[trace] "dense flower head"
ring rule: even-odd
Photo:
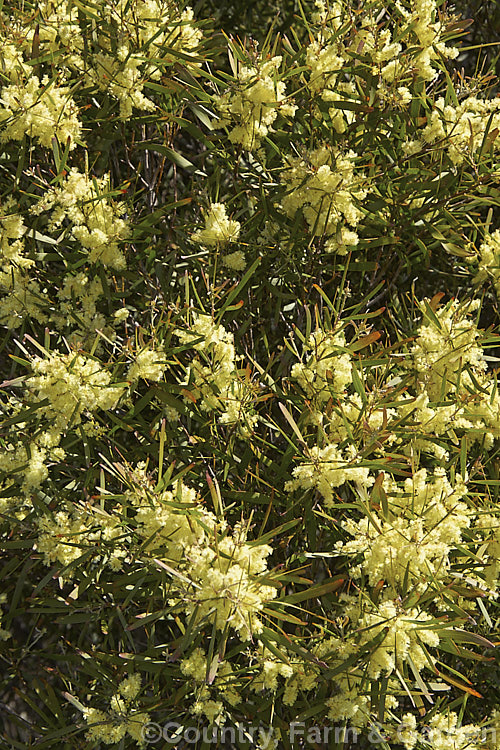
[[[382,673],[389,674],[396,669],[401,669],[405,661],[410,660],[419,671],[432,665],[432,657],[424,646],[437,647],[440,641],[439,634],[432,627],[432,615],[416,608],[404,609],[397,600],[387,599],[376,605],[355,601],[346,606],[346,611],[359,628],[361,643],[368,643],[384,632],[383,639],[370,655],[368,670],[370,677],[377,679]]]
[[[119,244],[129,236],[129,227],[127,222],[121,215],[120,206],[108,197],[110,189],[108,176],[97,178],[82,173],[73,167],[65,178],[61,187],[47,191],[43,197],[34,208],[34,213],[41,214],[46,211],[50,211],[49,229],[54,230],[68,223],[70,227],[70,236],[78,242],[92,264],[100,262],[106,267],[118,270],[124,270],[127,264]]]
[[[26,82],[13,83],[3,88],[0,95],[0,122],[3,126],[0,138],[3,143],[10,140],[20,141],[26,136],[38,140],[41,145],[50,149],[55,136],[63,145],[68,141],[73,150],[82,139],[82,125],[78,117],[78,110],[68,87],[55,85],[46,77],[41,80],[33,74]]]
[[[481,243],[477,254],[478,266],[478,273],[474,279],[475,283],[479,283],[489,278],[493,282],[497,295],[500,294],[500,229],[485,235]]]
[[[277,594],[277,588],[260,583],[256,576],[267,568],[265,560],[272,550],[268,545],[252,546],[247,544],[239,529],[233,536],[226,536],[217,543],[218,550],[193,548],[188,551],[186,555],[195,589],[186,608],[188,615],[196,613],[196,617],[202,619],[215,610],[215,624],[221,631],[228,625],[235,629],[242,640],[249,640],[253,634],[262,633],[263,625],[258,615],[267,602],[273,599]]]
[[[18,213],[13,198],[9,198],[4,201],[0,207],[0,259],[4,268],[4,264],[14,264],[19,267],[28,267],[33,265],[33,261],[24,257],[24,237],[27,231],[27,227],[24,223],[22,215]]]
[[[326,245],[327,251],[345,254],[348,246],[355,246],[358,242],[358,237],[354,230],[363,216],[357,204],[367,195],[367,182],[364,173],[356,168],[357,155],[352,151],[344,153],[323,146],[308,153],[303,157],[291,157],[287,159],[286,168],[283,172],[282,181],[285,193],[279,205],[286,215],[293,217],[301,210],[311,234],[328,238]]]
[[[42,407],[44,414],[51,419],[54,428],[62,432],[71,424],[79,423],[83,414],[101,409],[106,410],[113,408],[122,393],[123,387],[113,385],[111,375],[99,362],[77,353],[62,354],[55,352],[46,357],[35,357],[32,361],[32,375],[27,381],[28,390],[40,401],[47,401],[47,405]]]
[[[457,388],[459,384],[464,388],[467,378],[466,372],[461,378],[462,371],[468,363],[480,376],[486,369],[482,348],[477,344],[479,333],[474,321],[470,317],[470,313],[477,309],[479,305],[478,299],[466,305],[460,305],[458,301],[453,300],[431,317],[427,317],[419,329],[419,333],[412,351],[413,366],[418,378],[433,401],[441,401],[441,394],[445,395]]]
[[[428,123],[420,136],[425,143],[435,144],[438,140],[444,142],[451,160],[455,164],[460,166],[467,157],[473,158],[475,154],[483,145],[488,131],[495,133],[500,125],[500,104],[497,100],[479,99],[475,96],[470,96],[457,105],[446,103],[443,97],[438,99],[428,119]],[[491,143],[494,149],[500,149],[498,138],[492,138]]]
[[[308,397],[315,397],[320,403],[329,399],[332,394],[341,394],[352,381],[352,368],[351,357],[346,348],[346,341],[343,331],[326,331],[318,330],[312,333],[304,345],[306,361],[294,364],[291,371],[291,377],[298,382]]]
[[[139,674],[133,674],[121,681],[118,686],[118,691],[109,699],[109,707],[108,712],[89,707],[83,707],[83,716],[88,727],[86,735],[87,740],[91,742],[102,742],[110,745],[120,742],[128,734],[136,743],[140,747],[144,747],[147,727],[150,722],[149,714],[138,710],[134,705],[141,687],[141,678]]]
[[[75,68],[81,68],[83,61],[81,54],[84,49],[84,43],[77,6],[70,0],[41,0],[37,4],[36,24],[32,23],[33,18],[23,14],[24,8],[10,8],[11,15],[2,17],[3,27],[2,40],[5,46],[4,63],[4,71],[14,83],[21,78],[26,80],[34,74],[32,65],[28,64],[33,57],[33,53],[37,48],[39,57],[48,57],[52,54],[57,56],[59,70],[65,75],[70,75]]]
[[[238,238],[240,231],[240,223],[234,220],[228,219],[225,205],[221,203],[212,203],[205,217],[205,228],[196,232],[192,235],[192,240],[206,246],[214,246],[223,245],[229,242],[235,242]]]
[[[196,400],[200,400],[200,408],[206,412],[219,411],[219,423],[237,427],[240,433],[245,436],[251,432],[259,419],[253,412],[254,389],[249,381],[237,372],[237,356],[235,351],[233,334],[225,330],[222,325],[216,325],[211,316],[201,314],[193,316],[193,321],[189,329],[176,331],[181,343],[192,345],[199,355],[192,360],[188,372],[188,379],[193,375],[195,388],[193,395]]]
[[[372,485],[374,481],[369,469],[361,465],[354,448],[343,452],[334,444],[329,444],[322,448],[314,446],[308,451],[304,461],[293,469],[294,479],[286,483],[285,490],[292,491],[300,488],[305,490],[317,488],[328,506],[334,505],[335,489],[348,482],[360,483],[364,487]]]
[[[7,198],[0,207],[0,322],[10,328],[16,328],[22,325],[24,319],[30,315],[39,316],[43,303],[43,298],[40,287],[36,280],[30,277],[30,270],[35,264],[34,260],[27,255],[25,245],[25,237],[28,229],[12,198]]]
[[[286,85],[280,78],[279,69],[282,62],[282,56],[275,56],[265,61],[259,60],[253,65],[241,65],[235,79],[234,87],[218,97],[216,103],[220,116],[214,123],[217,127],[230,127],[229,138],[233,143],[242,145],[245,149],[252,150],[256,149],[261,141],[270,131],[279,113],[285,116],[293,117],[297,107],[286,97]]]
[[[164,360],[165,354],[161,345],[154,348],[148,346],[140,350],[137,354],[135,360],[128,370],[127,378],[133,382],[139,379],[154,381],[161,381],[166,365]]]
[[[470,526],[470,514],[466,505],[460,500],[467,491],[466,485],[461,478],[457,478],[456,487],[451,486],[443,470],[436,469],[433,476],[428,477],[426,469],[420,469],[411,479],[407,479],[403,490],[393,483],[388,483],[388,505],[392,513],[390,518],[384,518],[382,512],[374,510],[372,516],[363,518],[357,522],[350,519],[344,522],[344,529],[353,537],[352,541],[337,543],[338,553],[352,555],[362,553],[362,562],[351,571],[354,576],[366,575],[370,585],[374,586],[381,580],[397,591],[405,581],[411,580],[415,586],[425,586],[428,580],[447,579],[451,565],[450,556],[455,546],[462,542],[462,532]]]

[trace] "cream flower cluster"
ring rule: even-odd
[[[181,52],[183,65],[188,65],[194,73],[199,64],[195,53],[202,39],[202,31],[193,24],[194,14],[189,6],[181,11],[176,3],[171,0],[114,0],[102,5],[103,17],[108,26],[116,30],[116,38],[111,38],[107,32],[99,34],[99,43],[102,50],[94,55],[93,66],[87,74],[90,83],[94,83],[103,91],[118,100],[120,104],[120,115],[124,120],[130,117],[134,108],[145,111],[154,111],[157,105],[143,92],[148,81],[158,81],[166,67],[176,61],[176,51]],[[166,54],[165,46],[172,50]]]
[[[316,32],[307,48],[306,63],[309,72],[309,88],[313,94],[319,94],[322,100],[337,102],[328,110],[334,129],[341,134],[354,119],[355,106],[351,111],[350,104],[358,100],[356,88],[344,72],[360,54],[372,61],[371,71],[376,77],[376,91],[381,100],[398,108],[405,108],[413,97],[407,83],[419,78],[430,81],[436,77],[435,62],[441,58],[455,58],[459,51],[452,47],[447,47],[442,38],[446,28],[445,19],[437,21],[437,3],[433,0],[419,0],[413,3],[396,2],[398,22],[391,20],[382,22],[374,10],[367,9],[358,25],[341,2],[327,3],[323,0],[316,0],[316,11],[310,16]],[[338,103],[343,100],[347,102],[346,108]]]
[[[56,85],[46,76],[41,80],[34,74],[26,82],[13,83],[3,88],[0,95],[0,141],[5,142],[11,140],[20,141],[26,136],[35,139],[44,147],[51,148],[53,139],[55,136],[62,145],[69,141],[71,151],[82,139],[82,126],[78,116],[78,109],[71,95],[69,87]]]
[[[45,564],[49,566],[57,561],[64,567],[68,566],[69,570],[62,573],[61,577],[68,580],[72,579],[71,564],[77,560],[86,552],[93,550],[93,560],[103,562],[116,572],[122,569],[124,559],[128,557],[128,548],[130,544],[130,537],[125,533],[118,514],[110,515],[98,506],[78,504],[65,505],[52,516],[48,514],[41,517],[38,523],[38,537],[33,549],[43,555]]]
[[[316,330],[303,344],[305,361],[294,364],[291,370],[291,378],[299,383],[307,398],[311,400],[309,422],[326,425],[328,421],[324,413],[325,404],[333,399],[345,399],[347,387],[352,384],[352,367],[351,356],[346,347],[345,336],[343,330],[331,331]],[[369,474],[369,469],[360,465],[360,460],[354,445],[348,445],[343,449],[339,447],[338,429],[342,429],[346,437],[345,422],[341,413],[330,414],[331,429],[326,446],[313,445],[305,451],[303,463],[292,470],[294,478],[285,485],[287,492],[300,488],[304,490],[316,488],[324,498],[327,505],[332,505],[334,501],[334,490],[347,482],[358,482],[365,486],[371,485],[374,480]],[[354,406],[353,418],[359,417],[359,410]]]
[[[84,41],[80,24],[78,7],[70,0],[39,0],[37,6],[36,23],[33,23],[34,18],[23,14],[21,5],[15,9],[10,7],[11,16],[4,14],[2,26],[5,36],[2,40],[3,44],[2,57],[5,61],[4,72],[12,82],[30,78],[33,73],[33,65],[27,64],[33,57],[36,42],[39,58],[46,58],[51,53],[56,55],[58,70],[66,76],[71,71],[83,69],[83,59],[81,55],[84,49]]]
[[[128,370],[127,379],[133,382],[142,379],[157,382],[161,380],[166,369],[165,354],[161,345],[155,347],[147,346],[140,350],[136,355],[135,360]]]
[[[474,279],[474,283],[481,283],[487,278],[491,279],[494,285],[497,295],[500,295],[500,229],[485,235],[478,251],[477,256],[479,263],[478,272]]]
[[[414,346],[411,351],[414,363],[414,371],[417,377],[417,388],[426,398],[415,413],[437,434],[452,434],[452,429],[467,430],[471,440],[481,440],[486,448],[490,448],[494,440],[500,433],[499,414],[500,400],[494,380],[487,371],[487,363],[479,340],[480,334],[474,321],[470,319],[471,313],[478,309],[479,299],[462,305],[453,300],[431,317],[427,315],[421,326]],[[428,403],[440,401],[448,397],[449,403]],[[453,424],[448,422],[452,414]]]
[[[371,486],[375,480],[370,474],[369,468],[360,465],[360,459],[354,446],[349,446],[343,451],[334,444],[329,444],[322,448],[316,445],[307,450],[303,463],[292,470],[294,478],[285,484],[285,491],[292,492],[297,489],[307,490],[316,488],[323,497],[327,506],[332,507],[334,503],[335,489],[349,482],[359,483],[363,487]]]
[[[129,227],[127,221],[121,217],[120,205],[112,201],[108,196],[110,188],[108,177],[92,178],[72,168],[60,187],[48,190],[32,211],[38,214],[51,210],[49,228],[53,231],[62,226],[67,219],[71,226],[71,236],[80,243],[92,264],[101,262],[104,266],[123,271],[126,266],[125,258],[119,244],[129,236]]]
[[[240,233],[240,222],[228,218],[225,205],[220,203],[212,203],[209,209],[205,216],[205,228],[192,233],[191,238],[194,242],[199,243],[204,246],[220,248],[225,246],[229,243],[236,242]],[[223,256],[222,261],[229,268],[236,271],[244,270],[246,264],[244,251],[238,250]]]
[[[337,669],[347,662],[353,665],[347,670],[340,670],[334,678],[336,693],[325,701],[328,709],[328,717],[333,721],[348,721],[353,727],[365,727],[370,721],[370,681],[381,677],[390,678],[396,671],[400,673],[408,667],[412,673],[417,673],[426,668],[432,669],[433,658],[429,650],[439,646],[440,639],[435,630],[432,616],[419,608],[402,608],[400,600],[387,598],[376,605],[367,598],[342,595],[348,630],[343,637],[320,638],[313,650],[314,655],[330,668]],[[385,697],[386,710],[398,708],[399,701],[389,689]],[[409,729],[414,725],[408,720]]]
[[[96,275],[95,266],[98,261],[109,267],[121,270],[125,269],[125,258],[119,246],[129,233],[128,221],[120,217],[120,205],[107,197],[109,187],[108,178],[92,179],[72,168],[59,188],[47,188],[45,194],[31,208],[29,214],[41,214],[50,210],[48,232],[59,235],[58,238],[31,230],[16,211],[14,200],[8,199],[0,208],[0,288],[2,295],[0,302],[0,322],[10,328],[19,327],[28,316],[55,325],[58,330],[64,332],[70,344],[76,348],[93,340],[97,328],[109,338],[115,338],[114,324],[120,322],[106,317],[99,308],[100,301],[105,294],[102,279]],[[59,250],[62,242],[61,225],[83,249],[92,267],[70,272],[63,276],[57,289],[43,290],[41,285],[46,265],[27,256],[26,246],[31,247],[34,239],[38,238]],[[57,299],[58,305],[49,305],[50,297]]]
[[[328,4],[323,0],[315,0],[316,11],[311,14],[311,20],[317,27],[316,38],[312,38],[306,53],[306,63],[309,69],[309,86],[312,92],[321,94],[324,99],[333,98],[334,89],[336,89],[338,76],[346,62],[345,48],[342,42],[341,28],[345,21],[343,4],[336,1]]]
[[[221,631],[228,623],[244,641],[263,631],[259,615],[265,604],[276,596],[276,588],[261,582],[259,578],[267,573],[267,559],[273,549],[267,544],[254,544],[247,542],[247,530],[243,524],[236,525],[230,534],[224,521],[218,520],[198,502],[196,492],[179,482],[175,495],[169,491],[155,493],[144,474],[139,471],[136,475],[142,478],[128,497],[137,509],[135,519],[138,534],[147,542],[146,549],[152,550],[176,568],[177,574],[172,583],[171,599],[181,606],[189,617],[194,615],[196,623],[210,618]]]
[[[471,525],[471,513],[461,499],[467,492],[466,483],[458,476],[453,487],[446,476],[444,469],[436,468],[430,477],[424,467],[404,482],[404,488],[399,488],[391,479],[385,482],[389,512],[389,517],[384,518],[383,510],[373,508],[370,514],[358,521],[351,518],[343,522],[343,529],[353,537],[351,541],[337,543],[336,548],[339,554],[346,554],[353,557],[362,554],[362,562],[351,569],[351,575],[357,578],[365,575],[370,585],[374,586],[382,579],[395,593],[408,583],[418,589],[424,589],[431,583],[448,578],[451,564],[450,555],[462,541],[462,532]]]
[[[394,85],[396,81],[409,79],[409,64],[405,66],[402,61],[402,45],[392,39],[398,32],[389,28],[381,28],[380,23],[368,14],[360,28],[354,29],[350,39],[347,34],[351,21],[342,3],[336,2],[328,5],[322,0],[318,0],[315,4],[318,10],[312,14],[312,20],[317,26],[316,37],[312,39],[307,49],[306,62],[309,72],[309,88],[313,94],[320,94],[322,100],[336,102],[328,111],[334,128],[340,135],[355,118],[355,110],[349,110],[349,102],[357,102],[357,89],[352,80],[347,80],[344,71],[352,62],[352,58],[360,53],[372,59],[372,73],[380,73],[376,91],[382,99],[407,104],[411,96],[407,87]],[[342,100],[348,102],[346,108],[342,108]]]
[[[486,367],[482,348],[478,344],[479,333],[475,324],[468,315],[479,307],[479,299],[462,306],[456,301],[452,300],[435,315],[427,315],[424,323],[420,326],[415,344],[411,351],[412,361],[411,366],[421,384],[432,401],[440,401],[450,393],[456,393],[458,388],[463,388],[468,385],[474,386],[468,375],[463,371],[468,364],[479,377],[483,378]]]
[[[146,81],[144,73],[142,60],[127,55],[127,50],[125,47],[122,53],[124,62],[115,56],[100,52],[94,56],[94,65],[88,75],[90,82],[98,85],[101,91],[109,94],[120,102],[120,116],[124,119],[130,119],[134,108],[143,111],[155,111],[155,105],[153,101],[144,95],[143,90]],[[151,74],[151,78],[160,77]]]
[[[364,510],[360,519],[351,514],[341,525],[350,539],[335,544],[335,554],[350,558],[350,576],[375,588],[383,580],[385,595],[395,599],[410,585],[417,591],[450,584],[458,552],[468,541],[473,528],[484,567],[468,572],[468,584],[494,595],[499,569],[495,562],[498,522],[467,503],[468,476],[446,471],[441,462],[449,460],[447,447],[463,438],[470,445],[480,440],[488,450],[499,431],[500,404],[495,383],[487,371],[480,333],[473,317],[479,307],[477,302],[463,303],[453,300],[440,308],[439,302],[426,300],[421,306],[424,318],[403,361],[396,355],[382,379],[371,380],[370,369],[353,376],[353,366],[343,338],[331,341],[317,332],[304,348],[317,353],[292,367],[291,377],[298,379],[309,400],[301,420],[303,438],[301,462],[292,469],[293,479],[285,484],[286,492],[318,490],[327,508],[346,501],[345,490],[337,489],[348,483]],[[391,477],[391,462],[398,451],[410,475],[403,483]],[[373,457],[387,462],[388,473],[378,477],[376,486],[369,466]],[[398,388],[409,371],[413,380],[414,394]],[[336,389],[333,385],[335,376],[342,379]],[[324,341],[331,348],[321,352]],[[395,387],[398,395],[389,396]]]
[[[70,569],[63,576],[71,579],[71,564],[90,549],[94,549],[94,559],[101,559],[116,572],[122,568],[124,561],[130,562],[131,524],[140,540],[140,556],[154,555],[164,561],[173,574],[169,591],[169,602],[184,612],[192,625],[210,620],[221,631],[228,625],[245,641],[262,632],[261,611],[276,595],[277,588],[260,580],[268,574],[267,559],[273,550],[268,544],[254,544],[247,541],[247,527],[237,523],[231,534],[224,520],[219,519],[200,503],[196,492],[181,482],[177,483],[174,491],[167,490],[157,491],[142,465],[131,473],[131,488],[124,497],[132,512],[125,526],[121,520],[119,507],[110,515],[100,508],[89,504],[74,504],[51,515],[44,515],[40,520],[35,548],[43,557],[46,565],[52,565],[56,561]],[[94,548],[98,541],[98,553]]]
[[[27,254],[26,246],[30,247],[36,237],[58,249],[62,236],[54,238],[30,229],[16,211],[14,200],[8,199],[0,208],[0,288],[2,295],[0,302],[0,322],[10,328],[17,328],[28,317],[54,324],[58,330],[64,331],[70,344],[75,347],[94,338],[96,329],[103,331],[109,338],[114,338],[113,320],[109,321],[97,307],[104,293],[102,280],[89,268],[63,276],[58,289],[42,290],[41,283],[46,266]],[[73,237],[79,237],[90,262],[95,264],[98,259],[114,268],[125,268],[124,256],[117,243],[128,235],[128,223],[119,217],[119,206],[104,196],[109,187],[106,178],[94,181],[72,169],[61,188],[49,188],[43,197],[31,207],[31,213],[39,214],[52,209],[49,231],[60,235],[59,227],[68,220],[74,223],[72,229]],[[57,299],[58,305],[48,305],[50,297]]]
[[[0,301],[0,323],[11,329],[15,329],[22,325],[23,321],[30,316],[38,320],[47,320],[45,313],[45,300],[39,283],[30,277],[29,273],[13,265],[9,271],[0,270],[0,290],[2,294]]]
[[[106,316],[98,311],[98,304],[104,293],[101,279],[96,276],[91,280],[86,272],[80,272],[76,274],[69,274],[65,277],[62,285],[57,293],[59,301],[57,308],[50,312],[50,319],[58,330],[64,330],[70,325],[72,329],[71,333],[67,335],[67,340],[74,349],[94,341],[97,330],[103,331],[109,338],[115,338],[113,328],[107,324]]]
[[[321,677],[321,666],[335,667],[356,653],[356,647],[354,643],[334,638],[314,637],[311,642],[311,660],[306,660],[299,655],[281,645],[270,651],[260,640],[252,654],[252,660],[259,669],[251,683],[251,690],[257,694],[267,690],[277,692],[283,682],[284,686],[282,698],[283,703],[288,706],[294,705],[299,697],[299,692],[307,693],[315,690]],[[341,691],[346,710],[343,710],[337,696],[326,701],[327,705],[331,708],[329,715],[336,720],[346,718],[352,719],[355,725],[354,717],[358,714],[357,718],[359,725],[365,724],[369,716],[367,709],[368,699],[356,690],[360,680],[356,677],[340,675],[336,680],[337,687]]]
[[[246,149],[251,151],[257,148],[264,137],[271,131],[278,114],[293,117],[296,107],[286,96],[286,85],[280,78],[279,69],[282,62],[282,56],[276,56],[266,61],[258,60],[254,65],[240,66],[234,85],[214,100],[220,116],[213,124],[217,127],[230,127],[229,138],[233,143],[242,145]]]
[[[177,334],[182,344],[190,344],[200,356],[193,359],[189,368],[188,383],[193,378],[195,387],[192,394],[195,400],[200,400],[200,407],[205,411],[220,411],[219,423],[236,427],[243,436],[250,434],[259,419],[252,411],[254,391],[250,383],[238,374],[236,366],[237,357],[235,352],[233,335],[225,330],[222,325],[216,325],[210,315],[195,314],[189,330],[178,330]],[[204,360],[208,364],[202,364]]]
[[[90,545],[98,541],[100,535],[97,530],[91,532],[89,526],[93,526],[80,514],[71,514],[61,510],[56,513],[53,518],[48,516],[42,517],[39,524],[39,535],[36,545],[36,551],[43,555],[46,566],[57,561],[66,566],[77,560]]]
[[[17,441],[14,435],[9,436],[12,441],[5,443],[0,452],[0,469],[6,476],[22,480],[21,485],[21,492],[23,496],[19,498],[21,516],[24,512],[23,501],[30,493],[34,489],[40,486],[49,475],[47,463],[51,461],[58,462],[64,459],[65,451],[59,446],[60,434],[53,428],[40,434],[27,446]]]
[[[495,134],[500,126],[500,102],[496,99],[479,99],[474,96],[470,96],[457,105],[446,104],[444,98],[440,97],[436,102],[428,118],[428,123],[422,132],[421,139],[425,144],[444,144],[450,158],[454,164],[461,165],[467,157],[471,158],[485,145],[487,149],[491,147],[496,151],[500,150],[500,143],[498,138],[492,137],[488,143],[487,132]]]
[[[234,529],[232,536],[228,534],[209,547],[201,548],[194,547],[186,552],[186,559],[190,576],[195,586],[194,592],[187,598],[191,600],[186,607],[186,611],[189,616],[196,612],[196,622],[209,617],[213,618],[217,628],[221,631],[228,625],[237,631],[240,638],[245,641],[262,632],[263,626],[259,614],[267,603],[276,596],[277,589],[259,581],[259,577],[267,573],[267,558],[273,550],[268,544],[252,545],[246,542],[246,530],[241,525]]]
[[[155,110],[155,103],[144,94],[144,88],[150,81],[159,81],[167,66],[172,66],[179,53],[183,62],[195,73],[200,64],[196,55],[203,33],[194,25],[192,8],[186,7],[181,10],[173,0],[116,0],[94,3],[91,17],[101,19],[92,32],[99,51],[89,55],[85,40],[90,32],[76,5],[68,0],[41,0],[36,17],[27,18],[20,8],[3,15],[3,30],[0,34],[4,72],[12,82],[1,91],[0,121],[6,121],[2,139],[18,140],[26,134],[37,139],[41,145],[49,148],[55,135],[63,145],[69,135],[72,149],[81,138],[81,128],[76,105],[70,94],[71,85],[80,82],[83,70],[85,83],[96,86],[102,93],[119,101],[121,118],[129,119],[134,108],[146,111]],[[36,47],[41,61],[56,60],[58,75],[57,84],[48,75],[41,78],[34,74],[34,66],[28,64]]]
[[[451,711],[444,714],[439,712],[430,718],[425,730],[425,741],[427,746],[433,750],[447,750],[451,747],[455,750],[477,750],[484,745],[484,735],[479,726],[471,724],[461,725],[457,714]],[[403,744],[406,750],[413,750],[422,734],[418,730],[415,716],[411,714],[405,714],[394,735],[395,741],[399,744]],[[491,747],[488,743],[487,747]]]
[[[187,549],[193,547],[202,547],[208,543],[206,528],[212,529],[218,524],[215,516],[197,503],[196,491],[179,482],[174,493],[168,490],[159,493],[152,491],[151,482],[140,466],[135,469],[133,489],[127,494],[128,501],[136,508],[135,519],[138,534],[145,540],[149,540],[146,550],[162,548],[167,559],[177,562],[184,561]],[[179,512],[179,505],[186,510],[195,506],[194,521],[190,514]],[[224,532],[226,528],[224,524],[219,524],[219,532]]]
[[[296,702],[299,691],[308,692],[314,690],[317,685],[319,673],[318,667],[312,663],[306,661],[296,654],[288,651],[282,646],[273,653],[261,642],[259,642],[253,656],[259,671],[252,681],[251,688],[254,692],[259,693],[266,690],[277,691],[280,677],[284,678],[285,687],[282,699],[285,705],[290,706]],[[281,658],[276,654],[281,653]]]
[[[346,613],[356,624],[361,634],[360,645],[367,644],[384,632],[384,636],[381,642],[370,655],[368,665],[368,675],[375,680],[383,673],[390,674],[396,669],[401,670],[403,663],[410,660],[418,672],[423,669],[431,666],[432,658],[424,646],[437,647],[441,639],[432,624],[433,617],[429,613],[415,608],[407,609],[400,606],[397,601],[388,599],[376,605],[354,602],[346,607]]]
[[[286,192],[279,206],[286,215],[293,218],[301,210],[312,235],[328,237],[325,250],[345,255],[348,247],[357,245],[359,240],[358,235],[352,230],[357,226],[363,215],[357,204],[367,196],[367,182],[364,173],[356,168],[356,154],[351,151],[346,153],[324,146],[308,153],[304,158],[290,156],[287,160],[287,169],[283,170],[282,185]]]
[[[27,390],[41,402],[47,400],[47,404],[39,409],[50,422],[54,430],[62,433],[71,425],[80,424],[83,413],[112,409],[124,391],[122,386],[113,385],[110,373],[96,361],[84,355],[76,353],[62,354],[55,352],[45,357],[35,357],[32,362],[33,375],[26,380]]]
[[[192,234],[192,240],[206,246],[214,246],[223,245],[230,242],[235,242],[238,238],[240,231],[240,223],[234,220],[228,219],[225,204],[217,203],[212,203],[205,217],[205,228]]]
[[[489,595],[496,598],[499,594],[496,594],[500,581],[500,517],[488,514],[482,514],[476,520],[475,527],[481,529],[486,539],[488,560],[484,570],[484,588],[489,587],[491,590]]]
[[[315,690],[321,678],[322,667],[335,668],[347,660],[351,661],[364,645],[376,638],[384,630],[388,631],[380,644],[371,653],[369,668],[371,674],[380,675],[383,670],[387,676],[413,656],[421,667],[423,654],[420,643],[436,647],[440,640],[425,625],[431,618],[425,613],[418,610],[401,610],[395,602],[385,602],[379,608],[363,609],[353,598],[347,597],[346,612],[352,622],[353,632],[350,638],[326,637],[318,635],[312,639],[311,659],[307,661],[282,646],[269,651],[260,641],[252,656],[259,669],[251,684],[251,689],[258,693],[267,690],[276,692],[283,681],[284,685],[282,700],[285,705],[291,706],[296,702],[299,692],[306,693]],[[344,673],[340,672],[334,679],[337,693],[326,701],[329,718],[336,721],[347,720],[354,726],[362,727],[368,723],[370,715],[369,706],[370,699],[362,685],[363,680],[362,671],[354,667]],[[399,702],[391,695],[386,695],[387,707],[395,708]],[[359,644],[352,636],[360,631]]]
[[[460,724],[458,715],[455,712],[451,711],[446,713],[437,713],[429,720],[429,730],[426,734],[426,739],[428,744],[432,750],[447,750],[451,747],[455,750],[480,750],[484,745],[482,738],[482,734],[479,726],[472,724]]]
[[[354,727],[364,727],[370,720],[370,700],[365,687],[363,690],[363,680],[358,670],[350,669],[335,676],[335,694],[325,701],[328,711],[328,718],[333,721],[346,720]],[[330,637],[321,639],[315,649],[315,655],[332,668],[337,668],[348,659],[352,661],[359,649],[353,638]],[[397,701],[389,693],[386,697],[386,705],[388,709],[397,706]],[[342,595],[343,600],[350,601],[349,597]]]
[[[344,331],[327,331],[317,330],[311,334],[308,340],[304,343],[303,350],[307,357],[306,361],[294,364],[291,371],[291,377],[297,381],[308,398],[314,399],[319,404],[344,393],[345,388],[352,383],[352,372],[351,355],[346,349],[346,343]]]
[[[461,304],[454,299],[445,306],[433,310],[429,301],[421,305],[424,317],[404,362],[395,356],[392,368],[386,375],[386,380],[371,388],[365,383],[365,393],[360,392],[360,374],[356,379],[356,388],[353,382],[353,364],[342,334],[314,333],[303,349],[312,352],[307,359],[292,366],[291,377],[299,382],[309,401],[303,419],[307,426],[321,426],[321,444],[317,439],[305,449],[301,465],[293,470],[294,478],[288,485],[288,490],[317,488],[330,505],[333,500],[333,489],[350,480],[363,486],[371,486],[373,478],[359,456],[366,455],[368,445],[372,453],[384,457],[389,445],[393,450],[397,445],[404,455],[414,455],[411,451],[423,451],[440,460],[447,460],[446,439],[456,441],[456,432],[467,434],[469,441],[483,440],[488,448],[499,431],[498,417],[499,401],[494,382],[488,374],[479,332],[471,315],[477,310],[477,302]],[[383,402],[384,394],[400,383],[405,371],[412,374],[415,395],[402,391],[386,407]],[[385,489],[395,496],[399,493],[396,484]],[[418,460],[413,462],[415,483],[418,476]],[[450,489],[441,487],[438,493],[451,494]],[[468,525],[457,508],[463,528]],[[402,421],[405,426],[403,431],[398,426]],[[431,482],[437,482],[437,473]]]
[[[26,255],[24,238],[28,230],[21,215],[17,212],[14,200],[10,197],[0,205],[0,323],[10,328],[16,328],[21,325],[26,316],[31,315],[38,319],[44,303],[40,287],[36,280],[30,278],[29,271],[35,262]]]
[[[0,205],[0,258],[2,265],[2,271],[5,263],[9,269],[10,265],[15,267],[28,268],[33,265],[34,261],[25,257],[24,252],[24,237],[27,231],[27,227],[24,223],[23,218],[17,211],[13,198],[9,198]]]
[[[458,49],[454,47],[447,47],[445,42],[441,38],[445,30],[445,19],[437,20],[438,12],[438,3],[434,0],[417,0],[408,4],[411,10],[406,9],[402,3],[398,3],[398,8],[416,38],[421,48],[417,55],[413,58],[419,77],[427,81],[431,80],[436,77],[436,70],[432,67],[433,62],[442,58],[455,59],[459,53]]]
[[[145,729],[149,721],[149,714],[141,711],[136,708],[137,697],[141,689],[141,677],[137,674],[133,674],[119,683],[117,693],[111,697],[108,712],[92,708],[84,708],[83,715],[88,728],[86,736],[88,742],[101,742],[109,745],[119,743],[128,734],[141,747],[146,746]]]
[[[348,720],[353,727],[363,727],[369,722],[370,714],[370,699],[359,690],[359,681],[352,678],[339,681],[339,693],[326,701],[326,705],[328,709],[328,718],[333,721],[344,720]],[[386,706],[389,707],[387,700],[391,700],[392,696],[387,696],[386,700]]]
[[[234,686],[235,674],[229,661],[221,660],[217,665],[217,671],[210,687],[206,683],[207,670],[211,665],[207,663],[207,656],[202,648],[198,647],[193,650],[189,656],[181,661],[180,666],[182,674],[191,679],[195,684],[195,701],[190,710],[195,715],[204,715],[211,724],[219,724],[225,718],[224,703],[234,707],[241,702],[241,696]],[[214,700],[211,696],[215,694],[219,700]]]

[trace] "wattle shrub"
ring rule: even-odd
[[[0,289],[2,430],[0,448],[2,739],[11,748],[164,747],[400,747],[406,750],[500,750],[499,594],[500,546],[498,446],[500,406],[497,378],[500,231],[494,212],[500,197],[500,102],[487,69],[470,78],[459,71],[477,52],[461,41],[469,25],[456,10],[431,0],[346,0],[267,4],[255,18],[235,11],[240,37],[222,33],[223,10],[201,3],[198,12],[173,0],[47,0],[2,5],[0,28]],[[281,9],[281,14],[262,35],[262,20]]]

